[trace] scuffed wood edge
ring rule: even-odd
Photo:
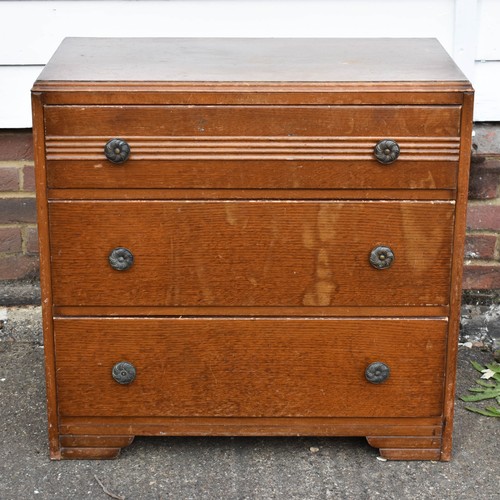
[[[42,319],[44,339],[46,387],[47,395],[48,433],[51,459],[61,459],[58,423],[55,355],[52,316],[52,297],[51,286],[49,228],[48,223],[48,207],[46,185],[46,174],[44,128],[43,95],[33,91],[32,96],[33,130],[34,146],[35,175],[37,207],[37,215],[39,242],[40,274],[42,306]]]
[[[459,170],[454,233],[452,265],[452,277],[450,289],[450,315],[447,345],[447,357],[445,369],[444,402],[443,414],[444,418],[444,424],[443,437],[440,460],[447,461],[451,460],[454,405],[455,395],[459,324],[462,287],[463,264],[469,175],[472,136],[473,114],[473,90],[464,94],[464,100],[461,119],[461,133],[462,141],[460,151]]]

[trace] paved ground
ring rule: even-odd
[[[450,463],[416,462],[384,462],[377,460],[377,451],[358,438],[139,438],[114,461],[72,461],[52,462],[48,460],[43,375],[43,347],[36,344],[39,338],[39,308],[16,313],[18,319],[0,331],[0,500],[47,499],[107,499],[111,498],[142,499],[287,499],[486,499],[493,500],[500,499],[500,421],[466,412],[461,401],[457,401],[455,431],[454,460]],[[479,349],[460,347],[457,394],[464,394],[473,383],[478,374],[470,366],[471,358],[483,362],[492,360],[492,354]]]

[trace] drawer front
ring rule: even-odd
[[[244,136],[263,137],[286,136],[335,136],[339,137],[376,136],[382,133],[392,136],[439,137],[459,137],[460,106],[373,106],[367,105],[349,106],[227,106],[45,106],[45,123],[47,136],[152,136],[156,137],[169,136],[199,137],[212,136],[226,136],[235,137]]]
[[[121,416],[308,417],[368,417],[423,417],[440,415],[442,410],[443,372],[447,323],[442,320],[385,320],[223,319],[60,319],[55,319],[56,359],[59,410],[60,416]],[[135,368],[135,379],[130,383],[117,383],[112,376],[113,367],[122,362],[130,363]],[[387,379],[378,383],[368,382],[365,369],[373,363],[383,363],[389,370]]]
[[[53,188],[95,188],[99,187],[221,189],[279,188],[296,189],[330,188],[359,189],[366,188],[455,189],[459,149],[460,106],[193,106],[104,106],[100,107],[48,106],[46,110],[48,185]],[[104,154],[104,146],[111,138],[122,138],[130,144],[130,156],[125,163],[117,165],[107,160]],[[383,165],[374,158],[374,147],[383,139],[396,140],[400,149],[400,157],[392,165]]]
[[[55,305],[66,306],[324,306],[360,305],[369,306],[442,305],[448,303],[454,208],[451,202],[387,202],[229,201],[210,202],[194,201],[60,201],[50,203],[49,214],[51,237],[53,299]],[[372,250],[387,246],[393,254],[392,266],[380,269],[371,264]],[[112,267],[113,257],[119,258],[114,249],[126,248],[134,257],[129,269],[117,270]]]

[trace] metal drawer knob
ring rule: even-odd
[[[134,261],[134,257],[132,253],[126,248],[122,247],[118,247],[113,249],[109,255],[108,260],[111,267],[116,270],[121,271],[129,269],[132,265]]]
[[[118,164],[123,163],[129,158],[130,152],[130,147],[128,143],[124,140],[118,138],[114,138],[107,142],[104,148],[104,152],[107,159],[112,162]]]
[[[395,161],[398,157],[400,153],[400,148],[398,144],[394,141],[389,139],[385,139],[378,142],[374,149],[374,153],[375,157],[380,163],[385,164],[389,164]]]
[[[374,268],[382,270],[388,268],[393,264],[395,257],[393,252],[390,247],[382,246],[378,246],[372,250],[370,254],[370,263]]]
[[[365,371],[365,377],[367,381],[374,384],[378,384],[383,382],[387,380],[390,374],[390,369],[385,363],[381,362],[374,362],[367,367]]]
[[[125,361],[123,361],[114,365],[112,371],[112,376],[114,380],[120,384],[130,384],[136,377],[136,370],[134,366],[130,363]]]

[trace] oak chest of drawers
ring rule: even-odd
[[[50,445],[52,458],[112,458],[137,435],[290,435],[365,436],[387,459],[450,459],[458,324],[473,97],[471,86],[435,40],[278,39],[66,39],[33,87],[33,104]]]

